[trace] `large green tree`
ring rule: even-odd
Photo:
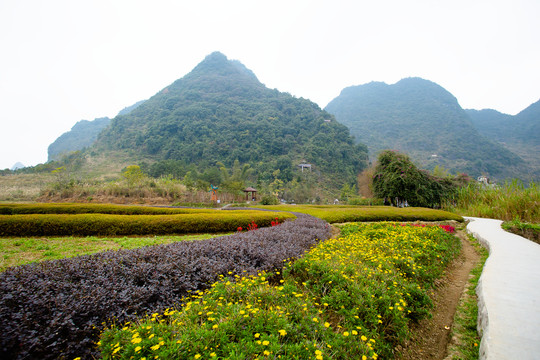
[[[373,189],[375,196],[385,199],[393,205],[402,205],[405,201],[410,206],[433,207],[440,207],[442,201],[450,197],[465,178],[463,175],[452,177],[448,176],[442,177],[438,177],[431,174],[427,171],[419,169],[410,159],[406,154],[400,153],[395,151],[385,150],[379,154],[373,178]]]

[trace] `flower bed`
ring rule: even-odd
[[[206,288],[218,279],[219,274],[254,274],[260,271],[281,268],[284,259],[299,257],[320,240],[329,238],[330,230],[328,223],[305,215],[294,221],[288,221],[278,226],[234,234],[229,236],[193,242],[182,242],[122,251],[113,251],[10,268],[0,274],[0,322],[3,332],[0,342],[0,357],[14,359],[32,358],[47,359],[83,357],[89,358],[96,355],[95,342],[103,322],[114,321],[121,323],[132,320],[146,313],[158,312],[176,303],[191,292]]]
[[[408,335],[408,325],[428,315],[431,304],[428,294],[436,278],[440,277],[448,262],[460,251],[460,241],[445,230],[435,226],[402,226],[385,223],[381,224],[353,224],[344,226],[342,237],[322,242],[303,257],[286,263],[284,269],[258,273],[257,275],[240,277],[235,282],[232,273],[213,284],[211,288],[192,295],[181,307],[167,310],[162,314],[155,313],[134,323],[112,327],[104,332],[99,344],[104,359],[154,358],[201,359],[223,358],[238,359],[278,358],[289,359],[362,359],[393,358],[393,348],[404,342]]]

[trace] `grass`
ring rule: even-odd
[[[429,315],[431,302],[428,294],[435,279],[439,277],[448,263],[460,251],[460,241],[437,226],[402,226],[390,223],[374,224],[353,224],[343,226],[341,237],[321,243],[300,259],[285,262],[284,268],[250,277],[225,276],[208,290],[194,294],[181,306],[169,309],[162,314],[155,313],[137,322],[110,327],[102,335],[99,345],[104,359],[154,358],[167,359],[210,359],[215,358],[244,359],[279,358],[290,359],[372,359],[392,357],[395,345],[403,342],[408,336],[408,323]]]
[[[361,206],[339,205],[271,205],[263,207],[274,210],[291,211],[305,213],[322,219],[330,223],[341,223],[359,221],[367,222],[378,221],[440,221],[449,220],[464,221],[460,215],[446,211],[424,208],[406,207],[408,208],[399,208],[387,206]]]
[[[531,182],[527,187],[521,181],[513,180],[502,185],[493,187],[483,187],[474,183],[466,187],[460,189],[454,200],[443,207],[447,210],[467,216],[481,217],[498,219],[507,221],[518,220],[531,223],[540,223],[540,187],[535,182]]]
[[[511,221],[507,221],[502,224],[502,228],[505,230],[521,236],[526,238],[539,244],[540,244],[540,224],[533,224],[520,221],[516,219]]]
[[[472,235],[468,236],[470,242],[481,255],[481,259],[471,272],[469,280],[466,286],[466,290],[456,310],[454,320],[452,336],[457,340],[449,345],[448,351],[451,355],[450,359],[457,360],[476,360],[479,356],[479,351],[480,337],[477,331],[478,303],[476,292],[476,288],[486,260],[489,254],[487,250],[482,246],[478,242]]]
[[[60,259],[76,256],[87,255],[103,251],[111,250],[130,249],[147,246],[170,243],[180,241],[188,241],[201,240],[223,235],[224,234],[200,234],[196,235],[170,236],[134,237],[60,237],[0,238],[0,271],[4,271],[6,268],[40,261]]]

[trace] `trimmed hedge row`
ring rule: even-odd
[[[98,357],[98,352],[93,347],[105,322],[115,319],[121,323],[133,320],[145,313],[159,312],[180,302],[189,292],[207,288],[222,274],[229,275],[254,274],[262,270],[281,269],[285,259],[297,258],[321,240],[330,238],[331,228],[325,221],[301,214],[295,221],[289,221],[277,226],[194,242],[184,242],[120,251],[111,251],[90,255],[13,267],[0,274],[0,322],[2,329],[0,340],[0,358],[21,359],[91,358]]]
[[[54,236],[67,235],[88,236],[133,235],[154,235],[227,232],[236,231],[238,227],[246,228],[253,221],[260,227],[268,227],[277,217],[280,223],[287,219],[294,218],[292,214],[281,212],[276,212],[237,210],[239,211],[216,211],[209,213],[170,215],[119,215],[97,214],[78,214],[74,215],[58,214],[0,215],[0,236]]]
[[[212,213],[219,210],[207,209],[169,208],[160,207],[116,205],[112,204],[92,204],[70,203],[47,203],[25,204],[7,203],[5,204],[0,204],[0,214],[6,215],[25,214],[86,214],[93,213],[127,215],[155,215],[178,214]]]
[[[308,214],[322,219],[331,223],[358,222],[398,221],[437,221],[454,220],[462,222],[463,218],[459,215],[447,211],[416,207],[401,208],[386,206],[369,206],[361,207],[339,206],[311,206],[307,205],[293,206],[287,206],[280,205],[276,206],[269,206],[266,208],[274,210],[293,211]]]

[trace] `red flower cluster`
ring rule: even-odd
[[[248,226],[247,229],[248,231],[255,230],[259,227],[258,226],[253,220]]]
[[[447,225],[437,225],[444,230],[449,233],[453,233],[455,232],[455,228],[453,226]],[[402,226],[410,226],[421,227],[425,227],[428,225],[424,224],[399,224]]]
[[[453,233],[455,232],[455,228],[453,226],[447,225],[439,225],[439,227],[440,227],[445,230],[445,231],[449,233]]]
[[[280,220],[276,217],[275,219],[276,220],[271,222],[271,226],[276,226],[280,224],[279,221]]]
[[[247,227],[246,230],[248,231],[255,230],[259,227],[258,226],[253,220]],[[237,230],[239,232],[243,231],[243,229],[242,227],[238,227]]]

